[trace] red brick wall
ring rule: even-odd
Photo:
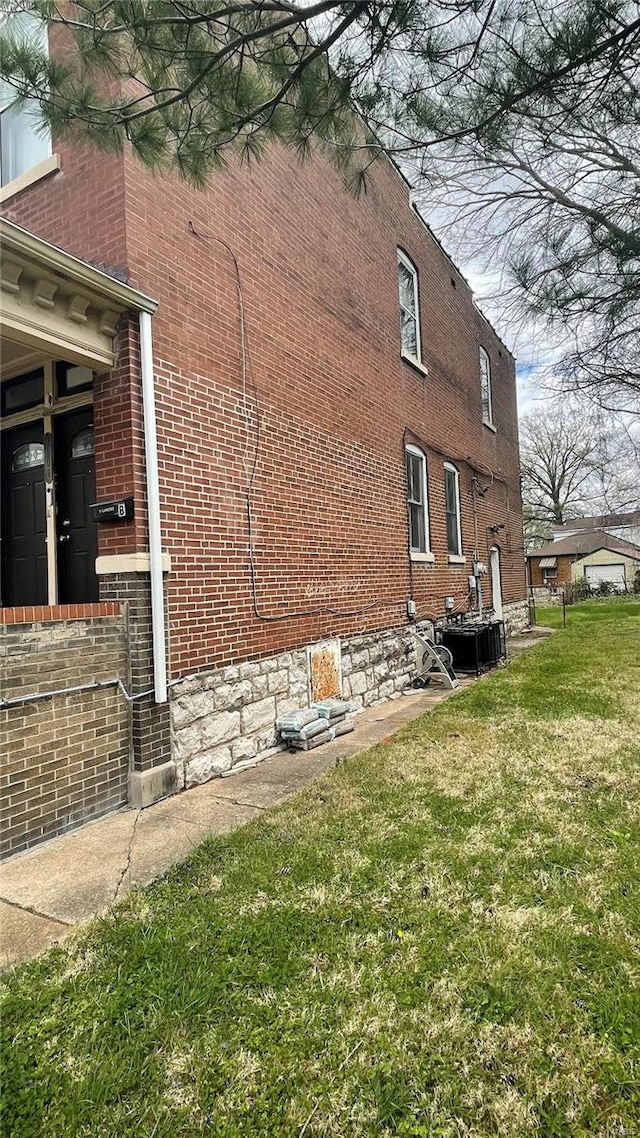
[[[256,169],[235,168],[214,177],[206,194],[173,180],[155,181],[127,158],[128,256],[133,283],[160,299],[155,325],[164,535],[174,569],[168,583],[173,674],[297,645],[331,634],[348,634],[404,621],[410,589],[403,456],[404,428],[436,449],[428,451],[431,534],[436,566],[412,565],[414,595],[422,615],[441,614],[446,594],[464,604],[475,536],[468,457],[482,468],[478,524],[479,557],[488,562],[489,526],[499,524],[504,601],[525,597],[518,472],[514,361],[473,305],[468,288],[409,205],[406,185],[389,163],[379,163],[366,196],[359,201],[345,193],[338,175],[320,158],[301,166],[290,154],[276,150]],[[426,379],[400,358],[396,249],[400,244],[419,269],[423,358],[430,372]],[[460,466],[464,567],[449,567],[446,556],[442,463],[446,455]],[[496,434],[481,425],[478,345],[490,352]],[[190,221],[200,234],[227,241],[240,265],[249,353],[244,404],[239,306],[232,254],[217,240],[192,235]],[[246,495],[255,458],[252,498],[258,603],[265,620],[256,619],[251,600]],[[260,440],[256,457],[256,403]]]
[[[571,569],[573,561],[573,556],[557,556],[557,576],[551,580],[547,581],[544,578],[543,572],[540,566],[540,562],[541,558],[530,558],[529,562],[530,584],[534,587],[542,587],[546,585],[560,585],[565,584],[571,581]]]
[[[173,675],[218,663],[273,652],[333,634],[349,634],[403,622],[412,586],[420,615],[439,615],[446,594],[465,604],[475,538],[469,459],[482,470],[477,523],[479,556],[487,562],[491,525],[504,524],[499,536],[505,602],[525,597],[518,473],[514,361],[475,308],[468,288],[409,205],[406,185],[389,163],[378,163],[367,195],[357,201],[343,189],[339,176],[321,157],[302,165],[290,154],[274,150],[261,165],[215,175],[205,193],[174,179],[154,179],[126,155],[122,182],[117,159],[93,156],[94,169],[66,150],[51,200],[45,184],[28,189],[14,205],[13,218],[80,255],[106,264],[119,256],[133,284],[160,300],[154,324],[164,542],[174,567],[167,584]],[[101,553],[144,548],[142,485],[143,463],[137,358],[130,373],[122,355],[118,374],[98,387],[96,414],[99,494],[136,493],[137,523],[130,527],[101,527]],[[403,449],[404,430],[423,442],[428,456],[431,539],[436,565],[408,564]],[[405,249],[419,270],[424,377],[400,359],[396,247]],[[442,464],[446,456],[460,467],[464,566],[452,568],[446,558]],[[495,434],[482,425],[478,349],[483,344],[492,365]],[[243,381],[239,302],[232,254],[219,240],[228,242],[241,270],[248,350]],[[261,620],[253,610],[248,548],[247,495],[251,483],[256,591]],[[126,333],[127,351],[136,356],[135,335]],[[102,202],[102,187],[111,186],[110,210]]]
[[[117,361],[113,371],[94,377],[94,412],[96,463],[96,491],[99,502],[129,496],[134,496],[134,519],[114,525],[103,524],[98,527],[99,554],[103,555],[148,549],[146,506],[146,485],[138,323],[136,316],[122,320],[117,339]]]
[[[123,156],[102,152],[93,146],[84,146],[53,139],[53,151],[59,156],[60,170],[28,188],[2,207],[2,215],[74,255],[124,278],[126,272],[125,193]],[[50,53],[64,59],[66,52],[74,50],[72,40],[63,27],[50,27],[49,38]]]

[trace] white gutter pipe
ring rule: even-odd
[[[139,311],[139,318],[146,474],[150,564],[153,664],[155,703],[167,702],[166,649],[161,527],[154,376],[153,365],[152,317],[149,312]]]

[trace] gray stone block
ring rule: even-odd
[[[308,690],[308,679],[306,665],[293,664],[289,670],[289,690],[292,695],[303,692],[306,694]]]
[[[213,714],[206,719],[199,720],[189,726],[175,732],[174,738],[178,756],[186,761],[200,752],[211,749],[219,744],[230,741],[240,735],[240,712],[236,711],[220,712]]]
[[[172,700],[201,691],[203,686],[199,677],[187,677],[170,689],[170,693]]]
[[[252,700],[254,701],[268,695],[268,676],[264,674],[256,676],[251,682],[252,694]]]
[[[298,710],[301,707],[306,705],[306,701],[302,701],[298,698],[286,693],[276,698],[276,719],[290,711]]]
[[[245,680],[239,680],[234,683],[223,683],[215,690],[215,705],[217,710],[230,710],[243,706],[254,699],[253,687],[250,680]]]
[[[245,759],[252,758],[257,754],[258,746],[256,737],[242,736],[231,744],[231,753],[234,764]]]
[[[275,731],[276,706],[274,697],[270,697],[251,704],[242,709],[241,715],[242,733],[251,734],[264,729],[268,726],[273,726]]]
[[[354,672],[348,679],[348,692],[350,696],[363,695],[366,690],[368,685],[366,676],[364,672]]]
[[[218,747],[199,754],[185,764],[185,784],[187,788],[205,782],[214,777],[218,777],[225,771],[230,769],[233,761],[230,747]]]
[[[192,694],[183,696],[173,703],[171,709],[173,726],[176,730],[210,714],[214,713],[214,702],[213,695],[209,690],[196,691]]]
[[[258,753],[274,748],[279,741],[275,726],[257,734],[256,740]]]
[[[268,692],[271,694],[281,694],[287,692],[289,688],[289,674],[287,670],[281,670],[273,672],[268,675]]]

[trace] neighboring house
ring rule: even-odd
[[[175,178],[154,178],[131,158],[56,142],[27,130],[29,107],[3,118],[2,327],[3,568],[1,617],[6,649],[5,695],[16,701],[1,713],[11,733],[4,852],[12,852],[127,802],[139,805],[216,775],[275,746],[275,716],[336,684],[361,706],[397,693],[412,679],[415,654],[412,624],[450,611],[477,612],[477,596],[469,581],[476,559],[486,564],[483,604],[516,628],[526,620],[514,359],[474,304],[470,288],[411,205],[407,184],[389,161],[376,164],[367,194],[359,200],[345,192],[338,172],[320,155],[301,165],[291,153],[276,148],[257,167],[232,166],[201,192]]]
[[[621,591],[633,591],[636,573],[640,570],[640,547],[612,536],[604,531],[579,532],[571,536],[560,538],[527,554],[528,582],[533,589],[544,589],[553,592],[560,586],[583,579],[591,589],[595,590],[604,582]]]
[[[636,510],[574,519],[562,525],[553,525],[553,541],[583,533],[591,533],[595,531],[604,531],[613,536],[640,546],[640,508]]]

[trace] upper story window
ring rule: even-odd
[[[41,368],[34,371],[9,380],[3,381],[0,388],[0,414],[7,416],[40,405],[44,403],[44,373]]]
[[[484,348],[480,347],[479,351],[480,361],[480,374],[482,415],[483,423],[493,427],[492,389],[491,391],[491,371],[489,355]]]
[[[462,549],[460,509],[459,473],[456,467],[449,463],[444,463],[446,525],[447,531],[447,549],[450,556],[458,557],[462,556]]]
[[[408,445],[405,449],[407,484],[407,498],[409,518],[410,550],[412,554],[429,554],[429,528],[426,457],[418,448]]]
[[[16,89],[5,81],[0,80],[0,186],[4,187],[9,183],[37,166],[51,156],[51,137],[50,132],[43,122],[36,99],[26,99],[15,105]],[[46,24],[28,13],[15,13],[0,19],[4,31],[19,41],[29,40],[41,49],[46,48],[47,36]]]
[[[398,248],[398,278],[401,332],[401,346],[402,354],[414,361],[420,363],[421,357],[418,282],[417,269],[405,254]]]

